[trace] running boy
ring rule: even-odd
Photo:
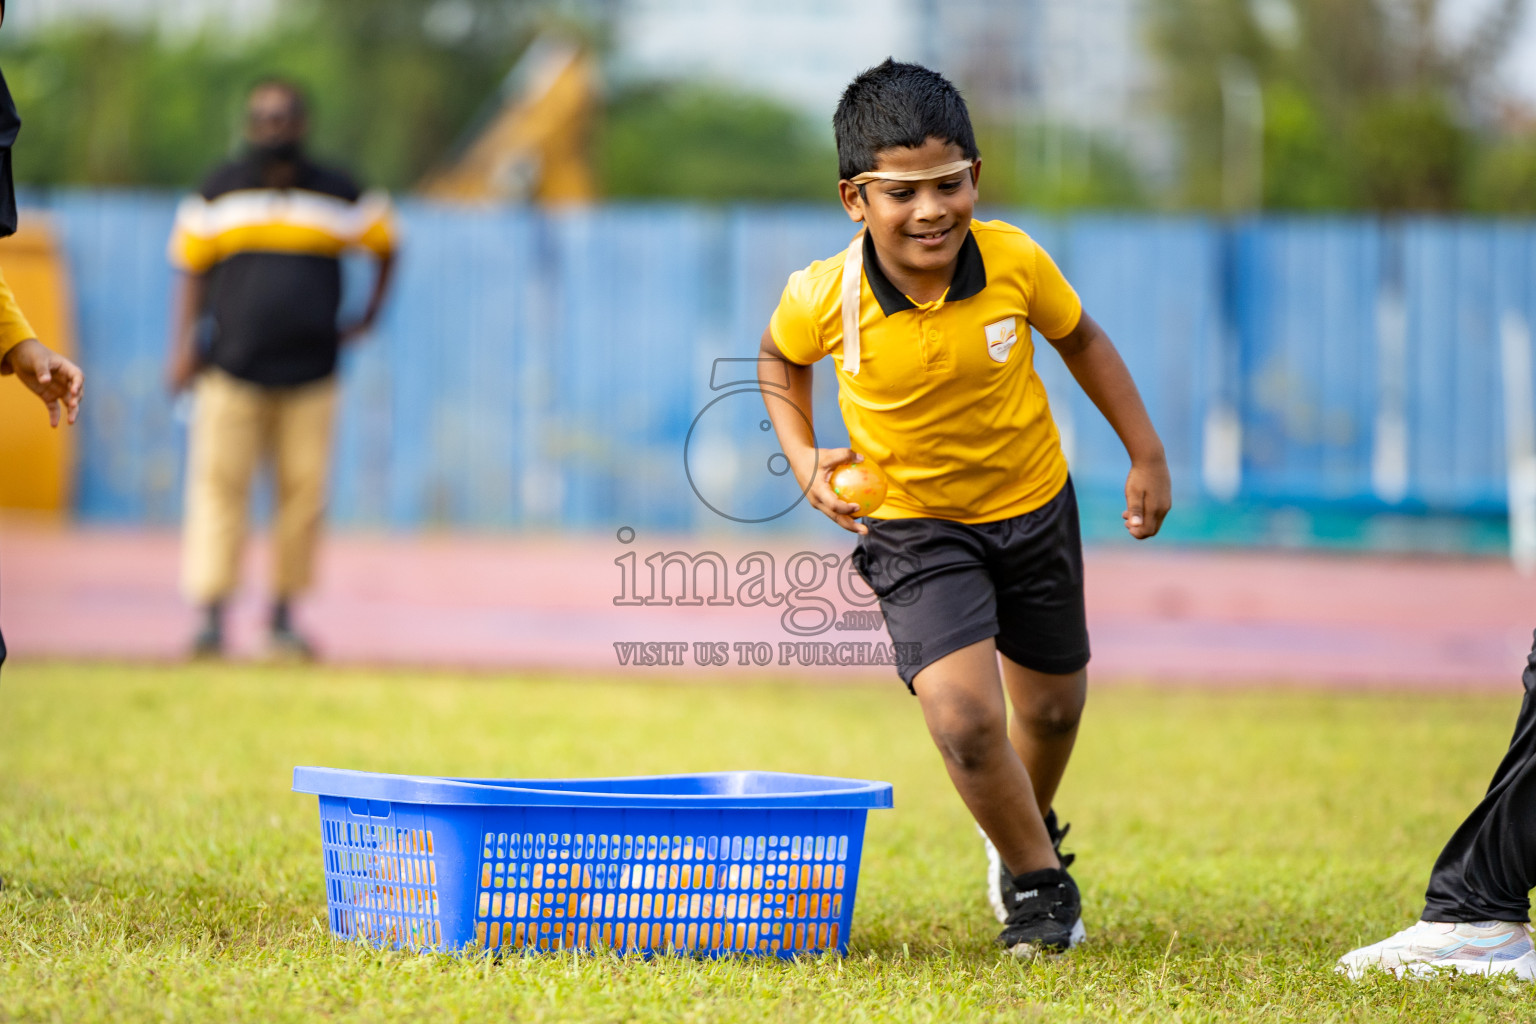
[[[860,538],[853,561],[878,596],[892,641],[919,645],[920,658],[898,670],[915,696],[955,787],[989,841],[989,888],[1004,928],[998,942],[1018,958],[1066,950],[1084,938],[1078,890],[1060,854],[1051,803],[1072,750],[1086,694],[1087,637],[1076,502],[1058,435],[1033,360],[1030,326],[1052,342],[1085,392],[1114,427],[1131,457],[1124,524],[1138,540],[1155,535],[1172,502],[1164,450],[1121,358],[1046,253],[1023,231],[1000,221],[972,222],[981,162],[965,103],[950,81],[925,67],[888,60],[852,81],[834,113],[842,204],[862,229],[846,252],[793,273],[761,342],[760,380],[795,403],[767,402],[780,445],[810,503]],[[885,470],[891,487],[884,506],[860,522],[832,491],[828,477],[856,451]],[[817,449],[812,425],[811,363],[831,354],[852,449]]]

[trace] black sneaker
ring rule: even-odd
[[[266,651],[266,656],[269,661],[280,663],[306,663],[315,661],[317,656],[314,647],[304,636],[291,628],[273,628],[269,633]]]
[[[1007,922],[1014,886],[1013,877],[1001,860],[995,847],[983,832],[988,863],[987,886],[989,902],[996,918],[1001,923]],[[1053,807],[1045,816],[1044,821],[1053,847],[1059,858],[1064,872],[1075,860],[1075,854],[1069,853],[1063,854],[1061,850],[1062,842],[1070,830],[1070,823],[1059,827]]]
[[[189,653],[191,659],[198,661],[222,659],[224,655],[223,638],[222,630],[208,625],[203,625],[194,636]]]
[[[213,601],[203,605],[201,609],[201,623],[193,639],[189,655],[194,660],[212,660],[221,659],[224,655],[224,636],[223,632],[224,608],[222,601]]]
[[[1039,955],[1065,952],[1086,938],[1081,919],[1081,900],[1076,884],[1065,870],[1052,868],[1033,872],[1013,878],[1014,888],[1005,927],[996,942],[1017,959],[1031,959]]]

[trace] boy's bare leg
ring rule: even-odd
[[[1046,830],[1031,776],[1009,740],[1007,715],[995,643],[989,638],[949,654],[916,674],[914,685],[926,723],[957,791],[1013,875],[1061,866]],[[1057,770],[1051,788],[1061,775]]]
[[[1044,816],[1049,811],[1074,747],[1087,692],[1087,669],[1064,675],[1047,674],[1025,668],[1003,656],[1002,674],[1012,708],[1009,720],[1009,739],[1030,777],[1040,813]]]

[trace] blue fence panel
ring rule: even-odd
[[[1497,223],[1493,228],[1495,295],[1495,307],[1498,312],[1498,330],[1503,334],[1505,318],[1514,318],[1511,328],[1523,327],[1528,340],[1536,326],[1536,225],[1529,221]],[[1531,377],[1523,382],[1514,382],[1527,389],[1526,394],[1536,395],[1536,359],[1532,359]],[[1505,492],[1488,497],[1497,512],[1507,508],[1507,483],[1501,480],[1505,485]],[[1502,417],[1506,411],[1501,394],[1488,403],[1497,408],[1496,416]],[[1503,443],[1499,447],[1501,461],[1507,457],[1507,447]],[[1504,369],[1500,367],[1501,387]],[[1501,418],[1497,425],[1504,426]]]
[[[1501,507],[1505,500],[1499,312],[1497,308],[1495,234],[1493,224],[1417,220],[1402,228],[1404,289],[1408,308],[1410,463],[1411,495],[1431,507],[1471,509]]]
[[[440,523],[501,527],[515,523],[519,395],[514,390],[525,306],[522,292],[536,259],[530,249],[532,216],[510,212],[488,216],[410,206],[404,210],[404,237],[395,289],[376,339],[365,339],[347,353],[337,436],[333,517],[345,523],[400,526]],[[348,276],[349,306],[371,287],[371,268],[362,260]]]
[[[550,334],[553,358],[550,377],[558,403],[544,455],[562,468],[562,523],[577,526],[606,526],[623,516],[666,529],[686,525],[691,517],[681,451],[690,416],[699,351],[709,330],[707,290],[714,275],[707,270],[720,233],[715,215],[692,209],[644,208],[575,213],[552,219],[554,256],[561,273],[556,296],[560,320]]]
[[[1247,496],[1267,500],[1318,501],[1368,501],[1372,494],[1371,462],[1376,382],[1376,310],[1382,258],[1380,234],[1373,221],[1307,219],[1248,223],[1237,229],[1233,241],[1233,316],[1241,341],[1241,398],[1243,437],[1243,491]]]
[[[1199,219],[1088,217],[1071,222],[1062,268],[1079,292],[1086,310],[1110,335],[1136,381],[1150,415],[1165,444],[1178,499],[1195,495],[1199,487],[1204,419],[1218,392],[1220,319],[1219,234],[1211,223]],[[1036,359],[1043,375],[1053,374],[1060,383],[1052,393],[1052,405],[1060,422],[1070,415],[1074,444],[1073,472],[1079,483],[1114,489],[1123,485],[1129,462],[1124,447],[1107,421],[1065,373],[1055,370],[1061,362],[1047,342]]]
[[[173,198],[156,194],[107,194],[69,191],[56,194],[49,205],[60,232],[74,291],[74,310],[80,358],[90,374],[89,406],[78,427],[79,462],[75,484],[76,507],[84,518],[96,520],[163,523],[176,521],[181,510],[182,428],[175,420],[175,408],[165,389],[164,355],[169,329],[172,275],[164,255],[176,204]]]

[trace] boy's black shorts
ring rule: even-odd
[[[963,647],[993,636],[1000,653],[1026,668],[1049,674],[1067,674],[1085,667],[1090,656],[1084,604],[1083,567],[1077,503],[1070,478],[1059,493],[1043,507],[1007,520],[972,525],[932,518],[878,520],[865,518],[870,533],[861,537],[852,557],[853,565],[878,596],[891,639],[914,653],[897,670],[911,691],[914,677],[930,664]]]

